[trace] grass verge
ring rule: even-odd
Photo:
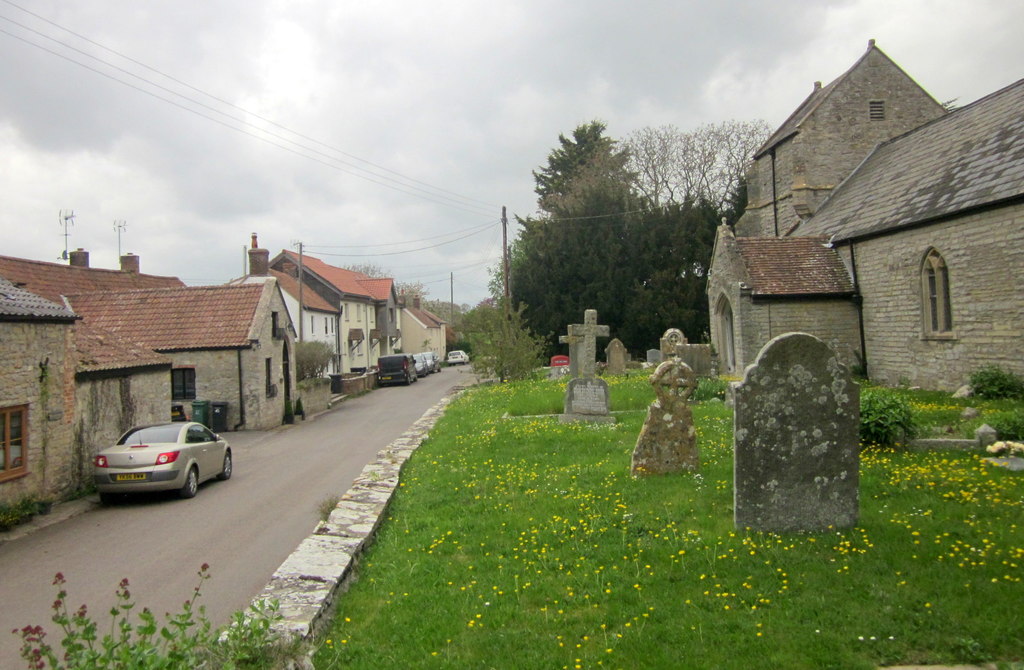
[[[817,534],[774,534],[736,530],[732,522],[731,411],[719,402],[694,407],[702,462],[701,472],[633,480],[629,474],[630,455],[645,414],[627,411],[615,425],[559,424],[556,418],[528,416],[501,419],[515,402],[534,415],[528,396],[557,394],[558,383],[526,382],[475,389],[454,403],[404,470],[401,487],[351,589],[340,600],[336,619],[315,657],[316,668],[443,667],[551,668],[783,667],[788,668],[869,668],[889,664],[1020,661],[1024,656],[1020,608],[1024,562],[1024,476],[982,463],[980,454],[865,450],[861,466],[861,523],[855,529]],[[653,398],[645,379],[636,376],[611,387],[613,410],[620,409],[617,397]]]

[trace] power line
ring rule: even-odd
[[[401,251],[372,254],[346,254],[318,252],[318,256],[347,257],[371,257],[390,256],[416,252],[435,248],[456,242],[478,234],[485,231],[487,229],[481,229],[463,236],[444,242],[419,248]]]
[[[461,230],[455,231],[432,237],[415,240],[409,240],[401,242],[373,244],[365,245],[306,245],[306,249],[324,249],[347,248],[355,249],[362,248],[384,247],[399,246],[406,244],[412,244],[435,240],[470,231],[480,231],[495,224],[497,221],[490,221],[484,224]]]
[[[482,213],[482,205],[472,204],[483,202],[420,181],[354,156],[252,113],[187,84],[183,84],[215,100],[222,102],[304,139],[320,145],[342,155],[350,157],[396,175],[407,181],[422,184],[435,192],[383,175],[328,154],[225,112],[132,72],[7,17],[0,16],[4,20],[70,50],[190,103],[301,149],[297,151],[265,137],[233,125],[117,77],[19,35],[0,29],[2,33],[128,87],[206,119],[299,156],[339,171],[406,194],[474,214]],[[68,30],[72,34],[120,56],[121,54]],[[175,82],[178,80],[140,63],[144,67],[160,74]],[[2,1],[33,15],[38,16],[6,0]],[[302,152],[309,152],[323,157],[326,161],[316,157]],[[351,170],[340,167],[334,163],[349,166]],[[139,62],[125,56],[121,56],[132,62]],[[452,193],[455,198],[443,194]],[[64,30],[60,25],[52,24]]]

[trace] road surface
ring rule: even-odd
[[[231,480],[204,482],[194,500],[179,500],[170,495],[154,495],[96,509],[0,545],[0,669],[26,667],[19,657],[20,638],[10,632],[29,624],[43,624],[50,642],[59,651],[60,637],[49,617],[56,592],[51,584],[57,571],[65,575],[69,610],[86,603],[102,634],[108,627],[117,584],[126,577],[138,609],[149,607],[155,614],[176,613],[195,588],[199,566],[208,562],[211,578],[204,583],[200,601],[214,625],[228,624],[232,612],[246,608],[286,557],[311,533],[319,518],[319,502],[345,492],[366,464],[455,386],[470,383],[475,379],[465,365],[422,378],[411,386],[387,387],[346,401],[311,420],[273,431],[225,433],[234,454],[234,472]]]

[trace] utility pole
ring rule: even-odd
[[[304,341],[303,288],[303,242],[297,242],[298,250],[298,270],[297,275],[299,308],[298,306],[299,322],[299,343]]]
[[[506,319],[510,319],[510,296],[509,273],[509,256],[507,236],[507,224],[506,207],[502,205],[502,213],[501,220],[502,224],[503,246],[503,279]]]
[[[122,254],[121,239],[121,233],[125,230],[127,225],[125,220],[115,220],[113,225],[114,229],[117,233],[118,239],[118,257],[120,258]]]
[[[452,324],[454,323],[454,299],[453,276],[453,271],[450,274],[450,306],[449,323]]]

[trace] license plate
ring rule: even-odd
[[[121,474],[115,475],[115,481],[144,481],[148,479],[148,475],[144,473],[136,473],[132,474]]]

